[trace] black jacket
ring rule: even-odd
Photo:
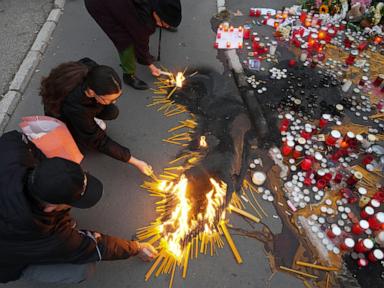
[[[94,117],[105,119],[103,115],[106,109],[112,110],[113,107],[117,114],[119,109],[114,105],[100,105],[94,98],[90,98],[85,95],[85,88],[82,83],[69,94],[62,103],[60,119],[67,124],[68,128],[76,141],[80,146],[84,146],[95,149],[116,159],[124,162],[128,162],[131,156],[129,149],[119,144],[108,137],[105,131],[100,128],[94,120]]]
[[[151,4],[151,0],[85,0],[85,4],[87,9],[90,14],[112,41],[119,52],[121,52],[133,45],[135,49],[135,53],[138,63],[145,65],[149,65],[155,61],[149,52],[149,36],[155,32],[156,28],[155,22],[152,15],[153,9]]]
[[[138,243],[134,241],[128,241],[106,235],[102,235],[96,242],[87,231],[81,231],[72,227],[69,210],[60,212],[44,213],[28,195],[27,186],[27,179],[28,171],[34,168],[44,156],[33,144],[27,142],[22,134],[16,131],[11,131],[3,135],[0,139],[0,261],[0,283],[4,283],[18,279],[27,265],[40,264],[75,263],[79,264],[103,260],[125,259],[138,253]]]

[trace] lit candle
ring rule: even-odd
[[[378,45],[383,41],[383,37],[378,35],[374,38],[374,42],[377,46]]]
[[[248,25],[244,25],[243,34],[243,38],[245,39],[249,39],[250,37],[251,27]]]
[[[323,27],[325,26],[321,27],[321,28],[318,34],[319,39],[322,40],[326,39],[327,33],[327,27]]]

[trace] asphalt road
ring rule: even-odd
[[[90,152],[83,163],[85,168],[101,179],[106,187],[102,201],[95,207],[86,211],[74,210],[79,226],[130,239],[137,228],[147,225],[155,218],[154,200],[139,186],[145,178],[139,172],[125,164],[103,155]],[[21,116],[42,114],[42,108],[38,94],[40,78],[48,74],[51,69],[60,63],[88,56],[100,63],[112,66],[119,71],[117,54],[112,44],[86,12],[82,1],[67,1],[64,15],[61,19],[47,51],[24,96],[6,130],[17,129]],[[242,265],[237,265],[227,244],[216,257],[202,256],[190,262],[187,279],[182,281],[180,273],[176,273],[174,287],[297,287],[303,287],[302,281],[283,273],[278,272],[273,276],[262,244],[254,239],[233,236],[244,261]],[[149,161],[157,172],[175,157],[179,148],[160,141],[168,135],[167,130],[176,125],[178,120],[186,117],[165,118],[154,109],[145,107],[150,101],[151,91],[139,92],[127,87],[118,103],[121,112],[118,119],[108,124],[108,132],[111,137],[130,148],[134,156]],[[193,1],[183,0],[183,21],[177,33],[164,32],[161,64],[178,71],[189,65],[208,65],[223,73],[223,66],[216,58],[217,53],[212,47],[214,35],[211,29],[210,19],[216,12],[216,1],[197,0]],[[137,259],[98,264],[96,276],[81,285],[68,285],[64,287],[168,287],[169,277],[160,277],[144,283],[144,275],[151,265],[141,262]],[[18,282],[0,286],[0,287],[13,288],[62,287],[58,285],[44,285],[36,283]],[[146,68],[141,66],[138,70],[138,76],[149,82],[154,81]],[[280,220],[269,217],[270,227],[277,232],[282,229]],[[240,218],[231,215],[231,223],[235,226],[250,227]],[[153,35],[151,46],[152,55],[156,55],[157,35]],[[244,14],[248,12],[245,8],[250,6],[249,2],[239,1]],[[273,206],[266,206],[268,214],[274,215]]]
[[[41,27],[52,8],[53,0],[0,0],[0,96],[7,92],[9,84],[28,51]]]

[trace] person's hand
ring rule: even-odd
[[[141,160],[134,158],[136,157],[131,156],[131,157],[128,163],[132,164],[134,166],[144,174],[148,176],[152,175],[153,174],[153,170],[151,166],[145,162]]]
[[[149,176],[153,174],[153,171],[152,166],[151,166],[145,162],[140,160],[139,160],[136,166],[144,175]]]
[[[155,77],[159,77],[161,74],[160,72],[162,71],[153,64],[151,64],[148,66],[150,70],[152,75]]]
[[[148,262],[152,260],[157,257],[158,253],[154,247],[150,244],[145,242],[139,242],[139,251],[138,255],[141,260]]]

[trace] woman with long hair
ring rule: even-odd
[[[65,123],[79,146],[84,146],[95,149],[114,158],[131,164],[147,175],[152,174],[152,168],[147,163],[132,156],[129,149],[119,144],[108,137],[105,131],[105,124],[103,120],[112,120],[117,118],[119,111],[115,104],[122,93],[122,85],[121,80],[115,70],[110,67],[98,64],[88,58],[84,58],[77,62],[70,62],[64,63],[53,69],[48,76],[42,80],[40,93],[44,107],[45,115],[59,119]]]

